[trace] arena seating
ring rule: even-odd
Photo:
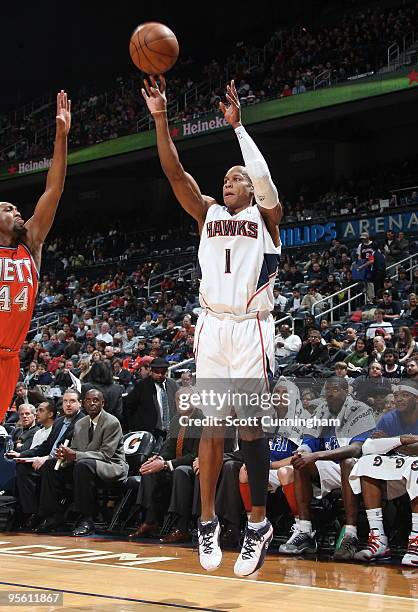
[[[312,28],[303,23],[297,28],[283,29],[267,32],[264,43],[260,48],[244,43],[237,45],[226,58],[213,59],[206,67],[196,65],[190,58],[180,61],[170,74],[169,103],[170,119],[174,121],[188,120],[216,110],[227,79],[235,78],[242,104],[253,104],[274,98],[300,94],[311,89],[340,82],[354,76],[377,71],[387,64],[387,47],[394,42],[402,43],[404,37],[414,32],[416,8],[413,2],[389,9],[363,7],[361,2],[356,10],[335,15],[333,23]],[[133,72],[128,75],[118,76],[105,92],[80,90],[73,98],[74,127],[70,136],[70,147],[75,148],[100,142],[150,128],[142,101],[138,94],[141,75]],[[9,116],[0,117],[0,162],[21,161],[38,158],[50,152],[54,124],[50,122],[53,96],[44,95],[38,107],[34,102],[31,112],[17,110]],[[201,74],[206,74],[207,78],[202,83]]]

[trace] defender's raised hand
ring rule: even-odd
[[[230,84],[231,85],[227,85],[226,97],[229,103],[228,107],[222,102],[219,103],[219,107],[224,116],[226,120],[234,129],[241,125],[241,109],[238,95],[236,89],[235,84],[233,79]]]
[[[140,90],[146,102],[148,108],[151,114],[165,113],[167,109],[166,86],[166,82],[163,75],[158,75],[158,81],[151,75],[148,80],[144,79],[144,87]]]
[[[71,100],[68,99],[67,94],[63,89],[57,95],[57,106],[56,123],[57,133],[62,133],[68,135],[71,125]]]

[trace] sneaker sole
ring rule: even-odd
[[[409,556],[405,555],[402,560],[401,563],[403,565],[418,568],[418,559],[417,559],[409,558],[411,559],[405,558]]]
[[[279,547],[279,553],[291,556],[295,556],[305,554],[313,554],[317,553],[317,546],[315,547],[305,547],[305,548],[292,551],[288,551],[282,550]]]
[[[259,559],[257,564],[253,571],[247,574],[240,574],[236,572],[234,567],[234,574],[239,577],[247,577],[251,576],[261,568],[264,563],[267,550],[273,538],[273,529],[271,526],[270,531],[269,529],[270,534],[266,540],[261,551]]]
[[[199,554],[199,562],[202,568],[203,569],[207,572],[210,573],[216,571],[220,566],[222,562],[223,555],[222,554],[222,550],[220,550],[221,554],[219,562],[216,566],[210,568],[206,568],[202,563]]]
[[[218,565],[214,567],[208,568],[204,567],[204,565],[199,561],[202,568],[203,569],[207,572],[210,573],[216,571],[220,566],[222,562],[222,557]]]
[[[385,554],[377,556],[365,557],[355,556],[354,559],[358,561],[368,562],[381,561],[390,560],[391,558],[391,551],[389,551],[385,553]]]
[[[354,554],[350,555],[348,554],[346,555],[334,553],[333,558],[334,561],[341,562],[353,561],[354,559]]]

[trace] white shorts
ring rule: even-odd
[[[339,464],[332,461],[324,461],[320,460],[315,463],[319,473],[320,481],[320,488],[314,484],[313,488],[315,498],[321,499],[333,490],[341,488],[341,469]]]
[[[276,491],[279,486],[281,486],[281,484],[278,478],[277,473],[277,469],[270,469],[269,472],[269,491],[274,492]]]
[[[269,392],[268,374],[274,370],[274,345],[275,331],[273,318],[269,313],[263,318],[256,313],[239,317],[226,314],[217,316],[206,309],[199,317],[195,330],[194,345],[197,387],[214,388],[216,392],[226,394],[230,391],[245,393],[249,395]],[[242,413],[241,401],[234,401],[228,393],[228,401],[214,411],[204,404],[201,409],[204,413],[223,418],[231,414],[232,408],[238,416],[246,414],[247,405]]]
[[[384,455],[370,454],[360,458],[351,471],[349,479],[352,490],[356,494],[361,493],[361,476],[366,476],[378,480],[383,481],[385,495],[388,500],[402,496],[407,491],[411,499],[418,497],[418,461],[417,457],[411,457],[391,455],[390,456]]]

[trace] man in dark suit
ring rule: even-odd
[[[75,426],[71,446],[61,446],[57,449],[56,458],[64,463],[56,470],[56,460],[47,460],[42,475],[39,515],[47,517],[37,532],[45,533],[64,524],[61,503],[63,487],[66,483],[72,483],[75,509],[81,516],[80,522],[71,534],[77,537],[89,535],[94,532],[94,518],[96,506],[96,488],[105,484],[123,483],[127,479],[128,467],[125,461],[122,430],[118,418],[104,411],[104,398],[101,391],[93,389],[86,392],[83,406],[88,415],[78,421]]]
[[[202,430],[202,412],[197,408],[195,399],[199,397],[195,389],[191,387],[179,389],[175,394],[176,412],[172,419],[168,435],[158,455],[154,455],[142,465],[139,472],[142,477],[138,492],[137,502],[145,512],[144,521],[134,533],[128,537],[132,538],[141,537],[158,530],[174,482],[182,476],[181,469],[186,466],[190,469],[196,459]],[[177,499],[179,488],[176,486],[176,500],[170,500],[177,507],[179,503]],[[193,401],[189,401],[191,395]]]
[[[226,544],[230,545],[233,534],[237,544],[240,533],[239,529],[242,510],[242,506],[238,482],[239,470],[244,461],[239,451],[233,453],[236,443],[236,429],[232,426],[227,426],[224,436],[224,463],[218,479],[215,501],[215,507],[217,515],[225,526],[220,540],[224,540],[224,532],[228,538]],[[173,483],[170,503],[168,510],[171,520],[171,532],[161,538],[162,543],[184,542],[192,539],[189,530],[192,517],[197,517],[201,514],[199,471],[199,460],[197,456],[191,465],[181,465],[176,468],[173,474]],[[230,514],[234,517],[238,514],[237,525],[237,535],[231,533],[231,525]],[[215,429],[212,435],[217,435]]]
[[[319,331],[315,330],[310,330],[307,342],[303,344],[301,349],[297,355],[296,360],[297,363],[307,366],[311,366],[318,363],[325,363],[329,358],[327,346],[321,342],[321,335]]]
[[[174,380],[166,378],[168,363],[163,358],[157,358],[150,363],[151,373],[149,377],[138,382],[135,387],[124,400],[126,431],[147,431],[152,432],[157,441],[157,447],[161,446],[167,435],[171,420],[175,412],[175,395],[177,386]]]
[[[18,409],[19,420],[20,426],[15,429],[12,434],[12,438],[15,451],[20,452],[30,448],[34,436],[39,427],[36,422],[36,409],[32,404],[26,403],[22,403]]]
[[[74,430],[75,423],[85,415],[81,410],[80,394],[74,390],[67,390],[63,397],[63,409],[64,415],[56,419],[49,436],[38,446],[18,453],[13,451],[8,453],[8,457],[17,458],[16,473],[16,480],[20,503],[23,513],[28,516],[25,526],[32,527],[36,522],[36,517],[38,510],[39,496],[37,492],[41,473],[46,460],[55,458],[57,447],[67,440],[71,441]],[[19,462],[20,459],[34,458],[32,462]]]

